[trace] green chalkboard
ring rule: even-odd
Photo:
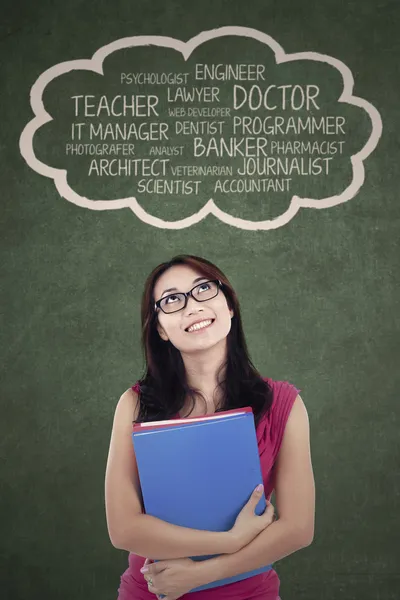
[[[143,374],[144,362],[140,346],[140,301],[146,277],[155,266],[181,252],[202,256],[220,266],[239,296],[251,359],[263,375],[298,386],[310,419],[312,457],[317,493],[315,540],[310,546],[274,563],[281,580],[281,600],[397,600],[400,586],[396,554],[399,531],[398,433],[399,343],[398,263],[399,259],[398,79],[400,6],[395,0],[296,2],[292,1],[214,2],[64,2],[46,0],[39,4],[6,2],[1,25],[3,110],[1,160],[2,325],[0,546],[2,598],[116,600],[120,576],[127,567],[127,552],[113,548],[108,535],[104,507],[104,477],[114,410],[120,395]]]

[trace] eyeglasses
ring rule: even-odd
[[[218,295],[220,287],[222,287],[222,284],[220,280],[213,280],[201,283],[197,285],[188,292],[186,293],[176,293],[168,295],[155,302],[154,309],[160,308],[164,313],[168,314],[183,310],[186,306],[190,295],[196,302],[202,302],[210,299]]]

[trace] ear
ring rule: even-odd
[[[164,341],[168,341],[169,338],[168,337],[165,331],[162,326],[158,323],[157,326],[157,330],[160,336]]]
[[[234,312],[231,308],[229,311],[231,319],[234,315]]]

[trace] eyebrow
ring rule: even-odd
[[[194,279],[192,283],[194,284],[202,280],[208,280],[208,278],[203,276],[204,277],[199,277],[195,279]],[[178,288],[174,288],[169,288],[163,291],[161,296],[163,296],[166,292],[177,291],[178,291]]]

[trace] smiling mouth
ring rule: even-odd
[[[190,327],[185,329],[186,332],[191,333],[197,332],[207,328],[211,326],[214,323],[215,319],[206,319],[203,321],[195,324]]]

